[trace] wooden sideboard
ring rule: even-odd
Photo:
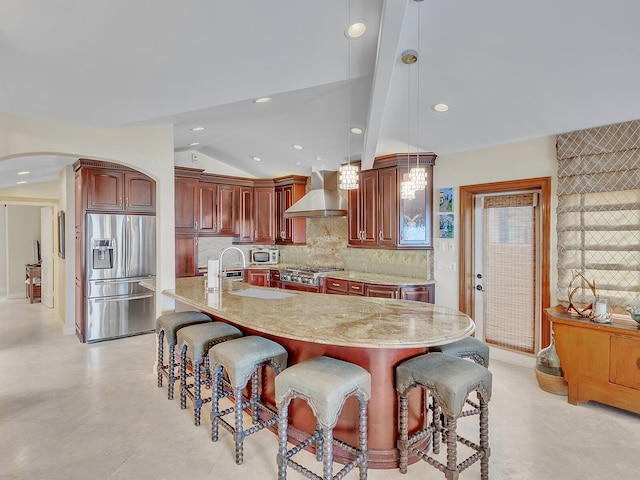
[[[568,386],[568,402],[575,405],[592,400],[634,412],[640,414],[640,330],[635,325],[624,323],[599,324],[582,317],[567,314],[563,307],[557,306],[545,310],[552,324],[557,350]]]

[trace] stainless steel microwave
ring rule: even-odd
[[[250,262],[254,264],[278,264],[279,260],[279,250],[272,248],[259,248],[257,249],[252,249],[250,252]]]

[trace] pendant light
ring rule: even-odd
[[[346,165],[341,165],[339,169],[339,188],[345,190],[351,190],[359,188],[359,181],[358,166],[350,164],[351,156],[351,70],[351,45],[352,37],[347,33],[345,35],[348,42],[348,68],[347,101],[347,159],[348,161]],[[351,25],[351,0],[348,1],[348,32]]]
[[[407,172],[406,176],[409,179],[401,181],[400,188],[400,198],[404,200],[411,200],[415,198],[415,187],[411,179],[410,174],[410,127],[411,123],[410,119],[411,101],[411,83],[410,70],[407,74]],[[416,62],[418,58],[417,52],[413,50],[405,50],[402,54],[401,59],[404,64],[410,65]]]
[[[409,180],[416,191],[425,189],[427,182],[427,173],[425,168],[419,166],[419,151],[418,146],[420,134],[419,122],[420,114],[420,69],[418,65],[417,78],[416,124],[416,166],[410,169],[409,174]],[[420,4],[423,0],[414,0],[418,5],[418,12],[416,16],[417,20],[417,40],[418,50],[420,47]],[[415,61],[411,63],[416,63],[418,59],[417,52],[415,55]]]

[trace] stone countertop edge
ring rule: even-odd
[[[175,289],[161,292],[195,310],[206,312],[221,320],[262,333],[279,337],[314,343],[346,347],[372,348],[377,349],[420,348],[451,343],[471,335],[476,325],[467,315],[451,308],[420,302],[367,297],[347,296],[300,292],[283,299],[264,299],[230,294],[241,290],[261,288],[240,282],[227,281],[223,293],[204,290],[204,277],[177,278]],[[294,293],[290,289],[280,291]]]
[[[156,291],[156,283],[155,279],[147,279],[149,280],[144,280],[139,282],[138,284],[143,287],[154,292]]]

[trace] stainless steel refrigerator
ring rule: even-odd
[[[156,273],[156,236],[154,216],[111,214],[87,214],[86,220],[85,251],[86,259],[85,322],[85,338],[87,342],[92,342],[154,331],[155,325],[155,311],[154,292],[140,286],[139,282],[144,279],[154,278]]]

